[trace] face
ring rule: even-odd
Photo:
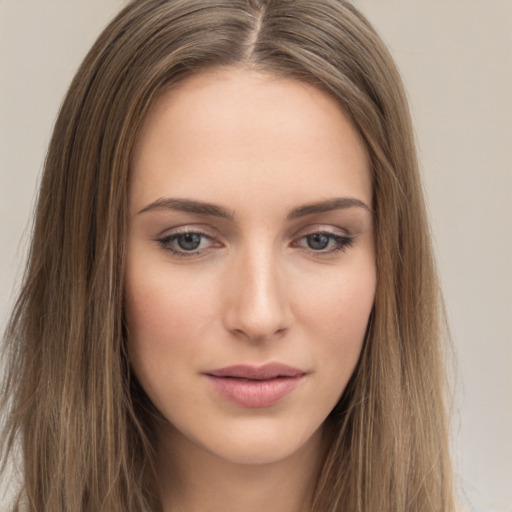
[[[133,369],[144,390],[167,422],[163,435],[172,441],[237,463],[261,463],[282,459],[306,447],[321,431],[321,426],[341,396],[359,358],[375,292],[376,276],[371,202],[372,189],[368,158],[363,143],[343,111],[329,95],[304,83],[244,69],[225,69],[196,74],[165,92],[153,106],[144,123],[133,158],[125,294],[129,352]]]

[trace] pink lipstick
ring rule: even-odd
[[[259,367],[244,365],[237,365],[205,372],[205,374],[217,392],[225,398],[241,406],[249,408],[259,408],[268,407],[277,403],[295,389],[307,374],[302,370],[278,363],[272,363]]]

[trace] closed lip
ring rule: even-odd
[[[266,380],[281,377],[300,377],[306,374],[303,370],[287,365],[281,363],[273,362],[262,366],[242,365],[235,365],[208,371],[204,374],[215,377],[226,377],[256,380]]]
[[[262,366],[244,365],[235,365],[204,372],[210,383],[219,395],[241,407],[250,408],[263,408],[275,405],[296,389],[306,374],[303,370],[280,363],[274,362]]]

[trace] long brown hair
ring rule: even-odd
[[[127,228],[127,198],[131,154],[141,123],[156,97],[173,82],[212,66],[250,66],[311,83],[333,95],[343,106],[365,142],[372,164],[376,234],[378,284],[367,339],[357,368],[341,400],[327,420],[332,439],[317,485],[311,510],[326,512],[453,512],[453,502],[446,415],[442,335],[443,310],[436,277],[408,107],[399,75],[386,47],[369,23],[348,1],[335,0],[134,0],[111,22],[93,46],[73,80],[58,117],[45,164],[25,281],[5,336],[6,374],[2,390],[2,406],[7,412],[3,438],[3,461],[19,447],[22,494],[32,512],[159,511],[160,505],[152,487],[154,442],[147,399],[131,374],[125,344],[123,317],[124,244]]]

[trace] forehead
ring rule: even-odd
[[[281,201],[302,202],[332,197],[334,193],[354,196],[371,203],[371,179],[367,154],[360,136],[339,104],[328,94],[312,86],[296,80],[279,78],[259,71],[237,68],[229,68],[204,72],[188,78],[164,92],[149,111],[138,138],[132,163],[132,199],[139,203],[167,195],[217,201],[236,199],[242,203],[257,192],[272,201],[281,196]]]

